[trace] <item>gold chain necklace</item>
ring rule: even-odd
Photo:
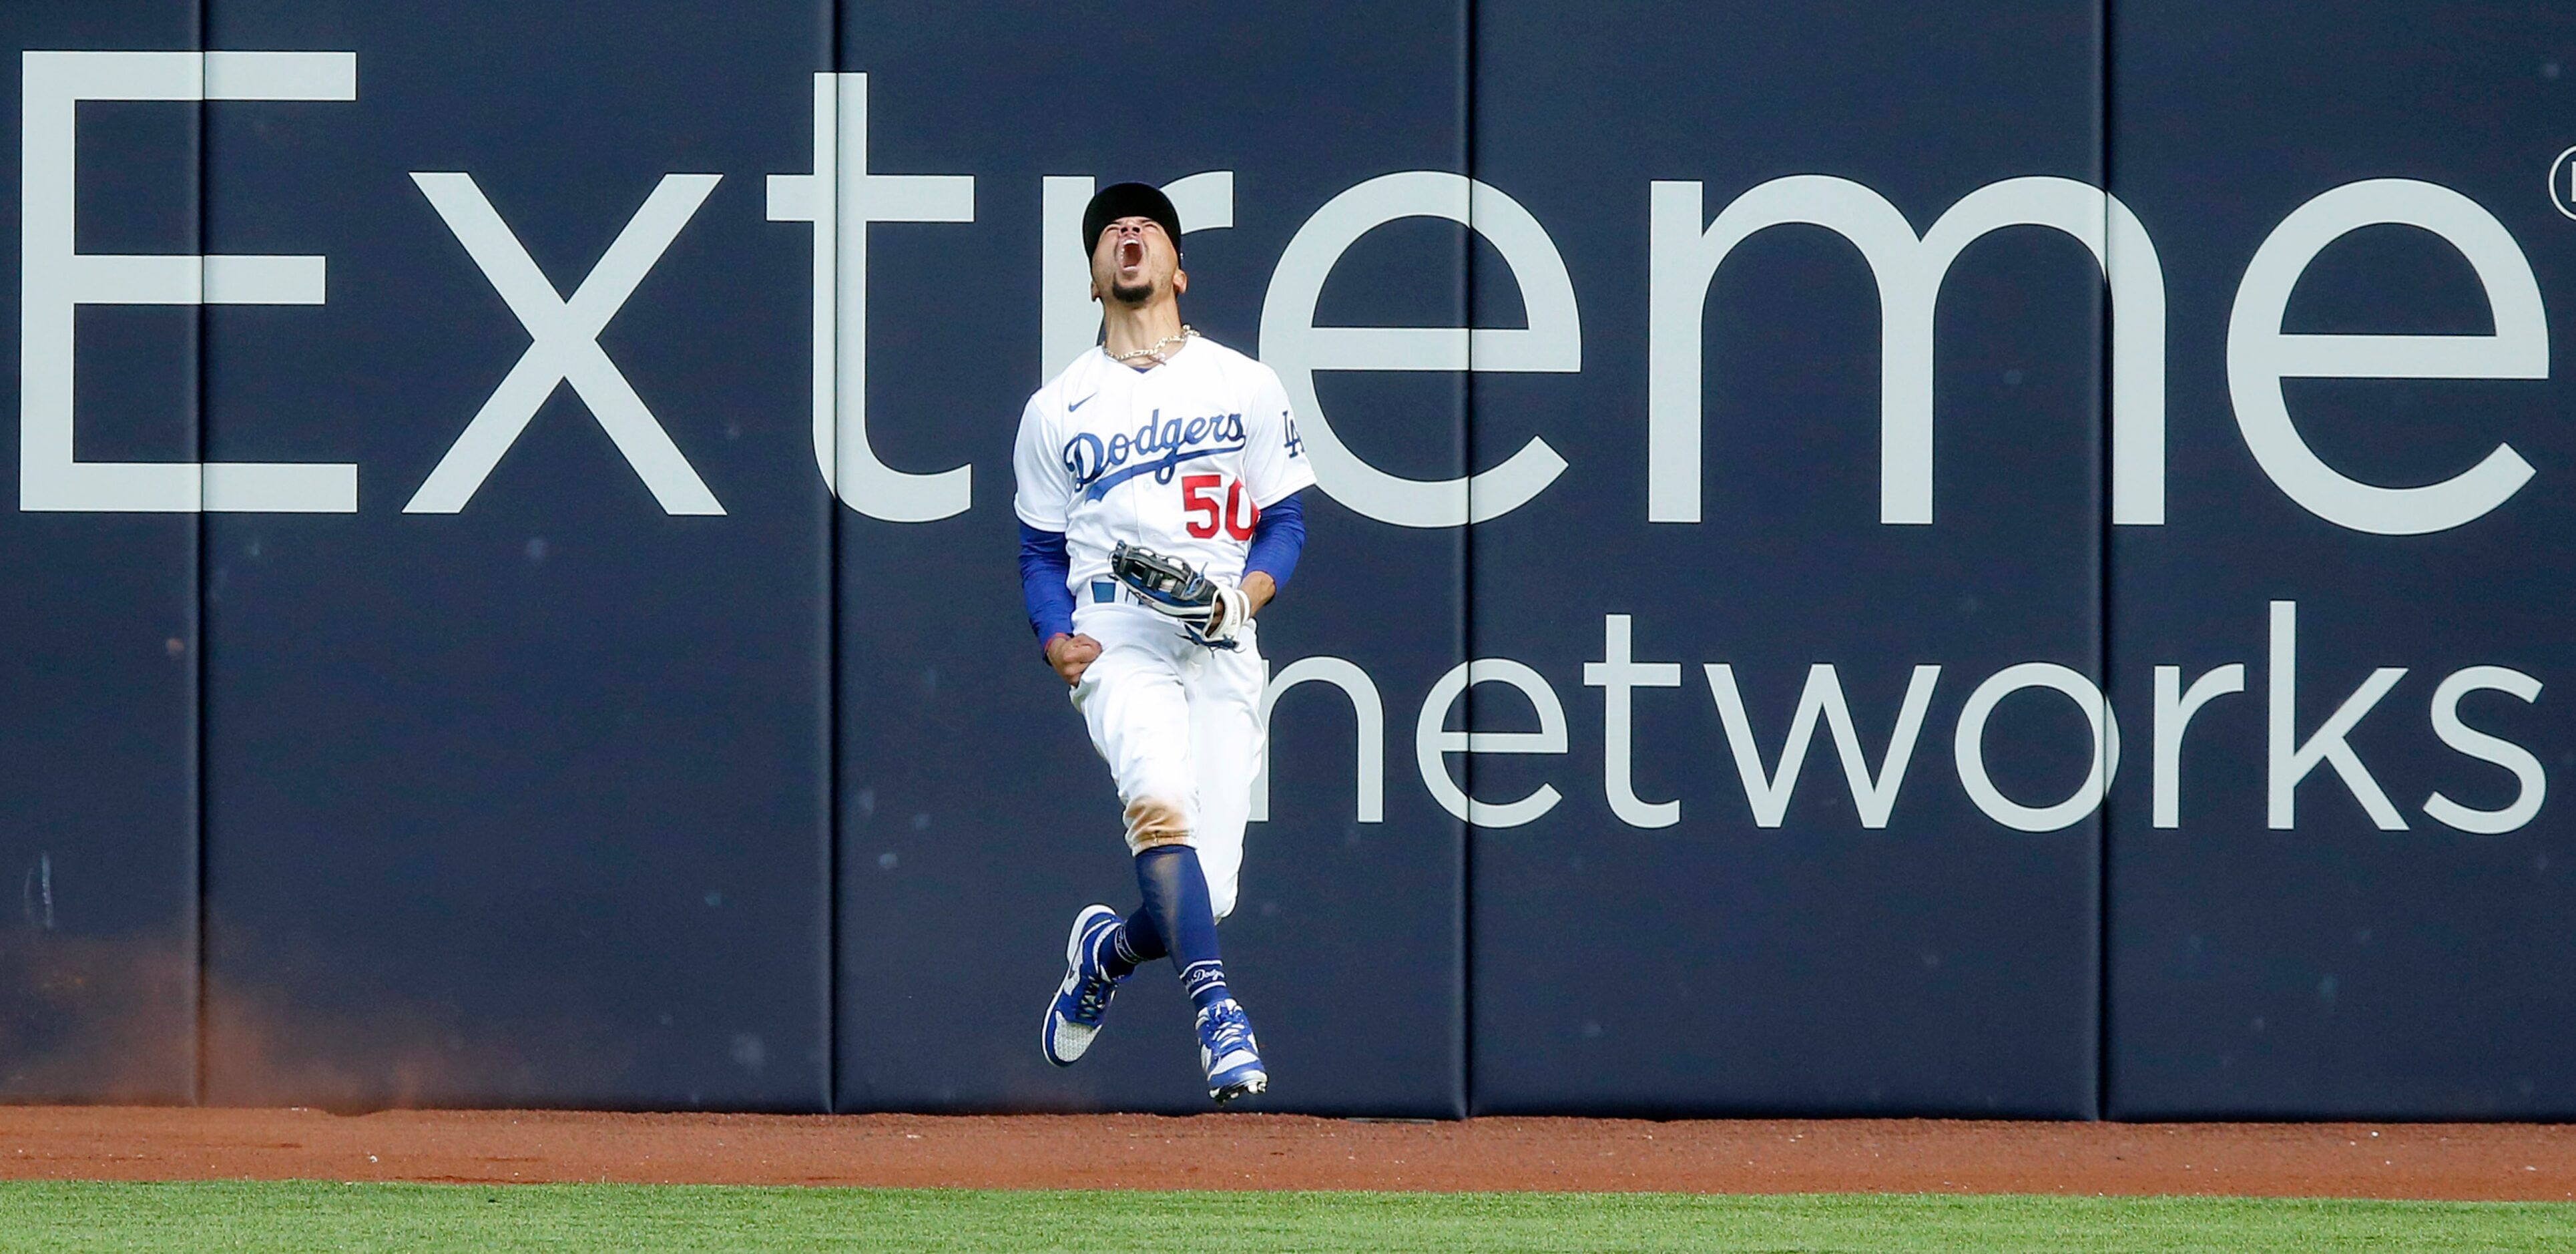
[[[1140,358],[1150,358],[1158,365],[1168,361],[1168,355],[1161,351],[1166,345],[1196,337],[1198,333],[1190,326],[1185,323],[1179,333],[1165,337],[1146,347],[1123,353],[1110,354],[1113,360],[1126,365]]]

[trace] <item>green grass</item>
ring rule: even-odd
[[[27,1250],[983,1250],[1366,1251],[1438,1250],[2069,1251],[2363,1251],[2576,1250],[2576,1205],[2364,1201],[1993,1196],[1248,1193],[1032,1192],[590,1185],[483,1187],[415,1184],[0,1182],[0,1251]]]

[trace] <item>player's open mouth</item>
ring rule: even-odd
[[[1131,270],[1141,266],[1144,259],[1145,250],[1140,239],[1130,238],[1120,242],[1117,249],[1117,259],[1120,269]]]

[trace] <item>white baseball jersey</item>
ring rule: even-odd
[[[1102,651],[1069,694],[1117,783],[1131,853],[1176,826],[1198,853],[1216,917],[1229,915],[1237,899],[1250,785],[1263,758],[1266,737],[1261,705],[1266,673],[1255,621],[1243,624],[1235,649],[1215,650],[1191,642],[1157,613],[1120,598],[1108,574],[1109,552],[1121,539],[1187,561],[1209,577],[1238,584],[1258,512],[1315,482],[1275,372],[1202,336],[1185,342],[1163,365],[1140,373],[1093,348],[1031,397],[1022,417],[1015,454],[1017,516],[1031,527],[1065,533],[1077,628],[1100,642]]]
[[[1094,347],[1031,396],[1022,416],[1015,449],[1016,513],[1029,526],[1067,535],[1068,584],[1079,600],[1090,581],[1107,578],[1110,549],[1121,540],[1187,561],[1203,574],[1231,585],[1241,582],[1245,555],[1259,511],[1314,483],[1281,382],[1267,366],[1201,336],[1186,341],[1161,366],[1140,373]]]

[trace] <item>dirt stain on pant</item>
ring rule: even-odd
[[[1132,853],[1139,853],[1154,847],[1175,845],[1186,846],[1191,843],[1187,822],[1180,807],[1169,802],[1151,798],[1141,798],[1128,804],[1125,811],[1127,841]]]

